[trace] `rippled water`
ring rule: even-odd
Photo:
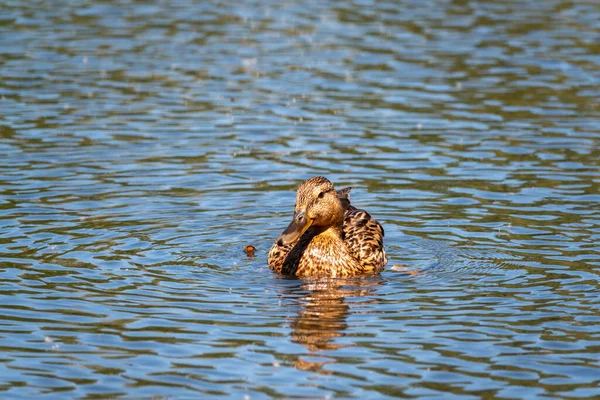
[[[600,84],[600,9],[596,1],[549,1],[245,2],[24,2],[8,0],[0,5],[0,288],[0,396],[66,398],[231,396],[236,398],[301,397],[584,398],[600,397]],[[389,265],[381,277],[320,283],[275,277],[266,266],[266,252],[291,215],[297,184],[316,173],[329,177],[338,187],[353,186],[353,204],[366,209],[385,226]],[[258,247],[254,259],[242,253],[248,243]]]

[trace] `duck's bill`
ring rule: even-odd
[[[287,245],[293,243],[299,239],[302,235],[312,224],[312,220],[307,217],[304,212],[298,212],[297,214],[296,212],[292,221],[289,225],[282,233],[277,240],[277,245],[282,246]]]

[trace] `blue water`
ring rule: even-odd
[[[595,1],[435,1],[425,2],[199,2],[5,2],[0,5],[0,385],[0,398],[41,398],[334,398],[591,398],[600,397],[600,104],[600,50],[597,27],[600,11]],[[268,271],[267,250],[291,218],[297,185],[312,175],[326,175],[338,188],[352,186],[352,202],[382,222],[390,261],[385,272],[376,278],[314,282],[282,278]],[[255,258],[244,255],[245,245],[257,246]]]

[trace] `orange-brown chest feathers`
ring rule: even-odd
[[[269,255],[269,264],[272,269],[281,274],[303,277],[315,277],[319,276],[336,277],[349,277],[363,274],[363,269],[359,263],[353,256],[342,239],[339,230],[335,228],[331,228],[317,234],[313,229],[308,231],[290,248],[286,249],[274,244]],[[280,252],[287,252],[287,254],[281,258]]]

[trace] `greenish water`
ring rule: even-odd
[[[0,398],[204,397],[299,398],[596,398],[600,396],[600,27],[597,1],[440,1],[268,2],[4,1],[0,11]],[[328,176],[338,187],[353,186],[352,203],[367,210],[385,226],[389,265],[381,277],[321,283],[279,278],[267,269],[266,252],[290,219],[298,183],[316,174]],[[254,259],[242,253],[247,243],[258,247]]]

